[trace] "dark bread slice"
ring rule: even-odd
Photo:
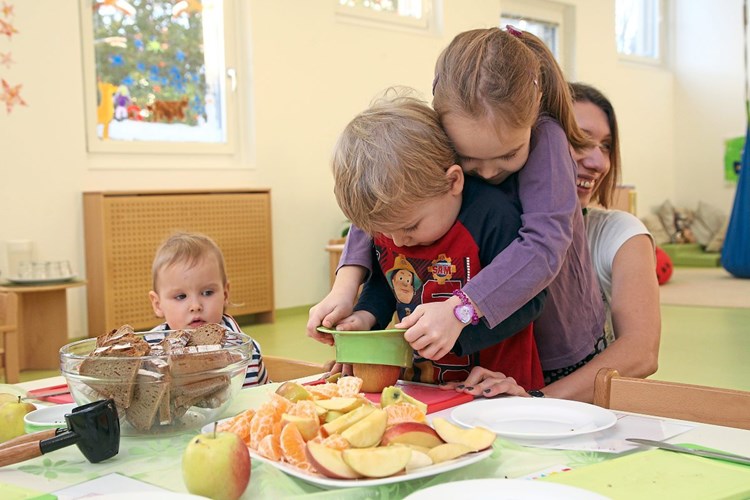
[[[124,325],[118,329],[114,329],[106,334],[98,336],[96,342],[97,348],[118,343],[125,338],[131,338],[135,337],[133,328],[129,325]]]
[[[231,364],[233,359],[231,355],[228,351],[222,349],[220,345],[208,345],[204,346],[195,346],[178,349],[174,349],[169,356],[169,360],[170,370],[173,376],[177,377],[225,367]]]
[[[207,396],[222,390],[226,388],[229,384],[229,377],[224,375],[201,379],[190,383],[174,386],[172,390],[172,399],[176,407],[183,407],[187,408],[195,405]]]
[[[223,345],[227,330],[221,325],[214,323],[209,323],[201,326],[191,332],[190,337],[189,346],[212,345]]]
[[[151,428],[162,401],[168,390],[169,383],[166,377],[159,373],[141,369],[138,373],[136,379],[136,384],[130,406],[126,409],[125,416],[128,422],[135,428],[141,431],[145,431]]]
[[[159,358],[149,359],[143,363],[143,368],[162,375],[166,386],[166,389],[160,401],[158,412],[158,418],[157,423],[160,425],[167,425],[172,423],[172,414],[170,406],[170,397],[172,381],[168,363],[166,360]]]
[[[90,356],[81,363],[79,370],[80,375],[103,380],[102,382],[90,381],[83,381],[106,399],[112,398],[118,407],[125,409],[130,406],[137,375],[141,364],[141,359],[113,359],[107,356]]]

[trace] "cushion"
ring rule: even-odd
[[[709,204],[703,202],[699,202],[695,215],[695,219],[691,226],[697,242],[704,246],[708,246],[726,223],[727,217],[721,210]],[[726,232],[726,228],[724,228],[724,233]],[[723,241],[723,234],[721,238]]]
[[[673,206],[669,200],[666,200],[657,210],[656,212],[661,222],[664,229],[669,236],[670,241],[677,232],[677,229],[675,225],[675,211]]]
[[[720,228],[713,236],[710,242],[705,247],[706,252],[721,252],[726,234],[728,226],[729,220],[725,217],[724,223]]]
[[[669,234],[666,232],[659,216],[655,214],[645,216],[641,219],[643,223],[649,231],[654,239],[654,241],[657,246],[669,243],[671,239]]]

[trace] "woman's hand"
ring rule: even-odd
[[[442,388],[446,390],[453,390],[477,396],[482,396],[488,398],[503,394],[516,396],[529,397],[525,389],[516,383],[515,379],[511,377],[506,377],[502,372],[494,372],[482,367],[474,367],[465,381],[461,382],[450,382],[440,386]]]
[[[422,357],[432,360],[440,359],[452,350],[464,326],[454,315],[453,310],[456,304],[452,298],[445,301],[419,305],[411,314],[395,325],[396,328],[403,328],[407,329],[404,336],[407,341]]]

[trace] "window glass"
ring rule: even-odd
[[[558,45],[558,41],[559,23],[531,19],[514,16],[502,16],[500,20],[500,27],[505,28],[508,24],[522,31],[527,31],[535,35],[543,41],[551,51],[559,62],[560,57]]]
[[[194,143],[227,144],[227,103],[224,18],[223,0],[82,0],[84,43],[91,42],[86,49],[93,60],[86,80],[94,91],[87,94],[87,104],[95,113],[95,128],[89,127],[90,149],[96,150],[98,145],[117,143]],[[93,113],[88,113],[91,122]]]
[[[616,39],[618,53],[622,55],[655,60],[660,60],[660,44],[661,4],[660,0],[616,0]]]
[[[336,4],[336,18],[343,22],[375,27],[420,33],[434,33],[439,23],[439,0],[334,0]]]

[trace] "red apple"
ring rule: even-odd
[[[361,392],[371,392],[380,393],[386,387],[393,385],[398,381],[402,367],[397,366],[377,364],[368,364],[356,363],[352,365],[353,367],[353,375],[363,380]]]
[[[317,471],[328,477],[338,479],[354,479],[362,477],[361,475],[349,467],[343,460],[341,451],[336,449],[330,448],[322,444],[313,442],[308,442],[306,446],[306,454],[310,462]]]
[[[217,432],[196,435],[188,444],[183,454],[182,463],[183,479],[188,490],[192,494],[209,497],[215,500],[235,500],[241,497],[249,482],[251,470],[251,463],[247,447],[238,435],[228,432]]]
[[[496,434],[490,430],[482,427],[464,428],[455,425],[442,418],[437,417],[433,419],[432,424],[438,435],[447,443],[454,443],[464,445],[472,451],[480,451],[488,448],[492,446],[496,438]]]
[[[433,428],[424,423],[414,422],[403,422],[392,426],[385,431],[381,441],[381,446],[385,446],[394,443],[414,445],[426,448],[432,448],[441,444],[444,442]]]

